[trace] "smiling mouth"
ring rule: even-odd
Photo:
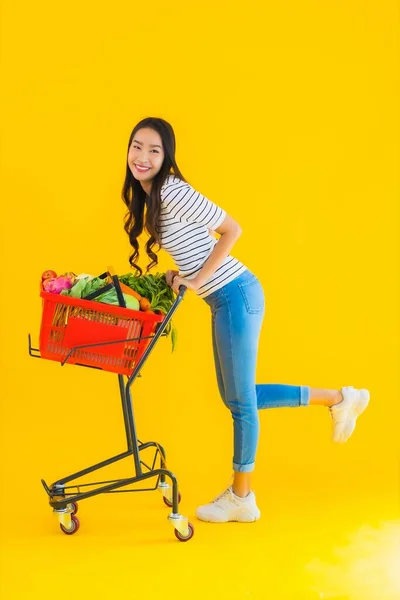
[[[140,172],[146,172],[151,169],[150,168],[144,167],[140,167],[140,166],[135,164],[136,169]]]

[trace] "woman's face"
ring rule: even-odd
[[[129,167],[133,175],[142,185],[144,189],[149,188],[151,181],[160,170],[162,166],[164,158],[164,152],[160,135],[154,130],[150,128],[142,128],[136,132],[128,152],[128,161]]]

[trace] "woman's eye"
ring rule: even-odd
[[[133,145],[133,148],[135,149],[139,149],[141,148],[136,145]],[[158,153],[158,151],[154,149],[153,151],[157,153]]]

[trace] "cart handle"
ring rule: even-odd
[[[187,287],[183,285],[182,284],[179,288],[179,299],[183,298],[184,295],[187,290]]]

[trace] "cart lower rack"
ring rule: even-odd
[[[79,501],[103,493],[132,492],[157,490],[162,494],[164,503],[173,510],[167,518],[173,526],[178,541],[188,541],[194,536],[194,526],[178,512],[178,505],[181,499],[176,478],[173,473],[166,469],[166,455],[162,446],[156,442],[141,442],[137,437],[132,404],[131,387],[159,338],[164,335],[167,327],[184,296],[186,288],[182,285],[173,305],[165,317],[152,313],[134,311],[126,308],[117,278],[112,277],[121,306],[104,304],[87,299],[79,299],[41,291],[43,307],[39,349],[32,347],[29,334],[29,354],[33,357],[54,360],[64,364],[74,364],[117,373],[126,435],[127,451],[58,480],[50,485],[42,480],[43,487],[48,495],[49,503],[58,519],[63,533],[70,535],[78,531],[80,524],[77,515]],[[67,485],[84,476],[125,458],[133,456],[134,476],[116,480]],[[138,489],[122,489],[135,483],[147,481],[156,477],[155,486]],[[154,448],[154,457],[151,465],[145,463],[141,457],[146,448]],[[159,458],[159,468],[155,467]],[[170,479],[172,486],[165,479]],[[94,489],[82,491],[89,487]]]

